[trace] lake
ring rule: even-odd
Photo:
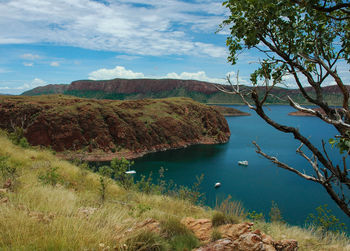
[[[165,167],[165,178],[173,181],[178,184],[191,186],[196,180],[196,175],[204,174],[204,179],[201,188],[206,195],[206,205],[214,206],[217,197],[221,198],[231,195],[234,200],[240,201],[247,210],[261,212],[268,218],[272,202],[276,202],[285,221],[292,224],[303,225],[309,213],[314,213],[317,206],[326,204],[340,220],[350,226],[350,220],[329,197],[321,185],[303,179],[295,174],[280,168],[255,153],[255,148],[251,142],[256,141],[261,147],[263,151],[272,155],[298,169],[312,174],[311,167],[296,151],[299,145],[292,136],[279,132],[268,125],[257,115],[244,106],[230,106],[243,111],[250,112],[252,116],[232,117],[226,117],[231,131],[231,137],[228,143],[216,145],[197,145],[186,148],[149,154],[135,160],[134,168],[137,172],[136,179],[140,178],[140,175],[147,175],[151,172],[156,176],[160,167]],[[318,146],[323,138],[326,142],[335,135],[336,131],[333,127],[322,122],[316,117],[303,117],[289,116],[288,113],[295,110],[288,106],[274,106],[268,107],[268,114],[277,121],[284,124],[298,127],[302,133]],[[340,159],[338,150],[329,148],[331,159]],[[237,164],[238,160],[249,160],[249,167],[244,167]],[[221,182],[222,186],[217,189],[213,188],[216,182]]]

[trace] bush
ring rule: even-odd
[[[126,189],[127,189],[131,188],[134,183],[133,178],[130,174],[126,174],[125,172],[129,170],[134,163],[133,161],[126,160],[125,158],[121,158],[121,159],[116,158],[111,161],[111,163],[110,167],[112,170],[112,177],[116,180]]]
[[[140,192],[142,192],[148,194],[153,193],[157,186],[153,184],[152,183],[152,174],[151,172],[146,180],[146,175],[141,175],[141,179],[137,182],[136,181],[136,186]]]
[[[24,148],[26,148],[30,146],[27,140],[24,136],[24,132],[23,128],[18,127],[17,126],[13,132],[9,134],[9,139],[16,145],[18,145]]]
[[[183,224],[177,219],[175,218],[168,218],[170,219],[163,220],[160,222],[161,232],[164,235],[168,238],[174,237],[174,236],[178,235],[182,235],[191,234],[192,232]]]
[[[334,233],[338,233],[345,232],[347,228],[345,224],[346,223],[341,223],[338,218],[337,219],[335,215],[333,215],[331,209],[328,209],[328,205],[326,204],[322,206],[320,206],[316,208],[316,214],[309,214],[309,215],[306,220],[306,224],[320,228],[321,228],[322,233],[325,234],[329,231]]]
[[[17,175],[17,168],[9,164],[8,159],[10,157],[6,156],[0,156],[0,169],[1,175],[4,180],[10,178],[14,181]]]
[[[138,234],[130,238],[126,241],[124,246],[120,248],[121,250],[136,251],[166,251],[170,250],[170,246],[169,245],[162,237],[155,233],[150,231],[146,231]]]
[[[204,174],[201,174],[201,176],[196,176],[196,182],[194,182],[191,188],[184,186],[180,186],[177,190],[177,187],[175,187],[176,194],[178,198],[185,200],[187,200],[194,204],[198,204],[200,205],[204,203],[204,199],[205,199],[204,195],[205,194],[200,192],[200,186],[204,178]]]
[[[215,227],[212,231],[211,236],[211,240],[214,241],[221,239],[222,239],[222,235]]]
[[[191,250],[199,245],[199,241],[190,229],[189,229],[178,220],[179,219],[173,218],[169,218],[169,219],[161,221],[160,223],[161,231],[161,235],[165,237],[166,239],[170,239],[170,244],[173,250]]]
[[[265,219],[263,213],[258,213],[255,211],[253,211],[249,213],[248,212],[247,217],[250,219],[255,222],[260,221],[264,221]]]
[[[179,251],[183,251],[187,250],[189,251],[199,246],[200,243],[198,239],[192,234],[188,234],[184,235],[178,235],[173,237],[170,241],[170,243],[172,250]]]
[[[226,199],[224,199],[220,202],[218,198],[216,199],[216,203],[215,210],[216,210],[230,217],[236,218],[237,220],[240,218],[244,218],[247,216],[242,205],[239,201],[233,201],[231,200],[232,198],[229,194]]]
[[[45,172],[40,173],[38,177],[39,181],[43,184],[49,184],[53,186],[54,186],[58,183],[62,182],[63,180],[61,176],[57,172],[58,167],[51,167]]]
[[[214,213],[212,217],[212,224],[214,227],[226,224],[235,224],[239,223],[239,219],[236,217],[232,216],[228,216],[222,212],[218,212],[218,211]]]
[[[282,216],[281,217],[281,212],[279,208],[278,207],[277,202],[276,204],[273,200],[272,202],[272,206],[269,213],[271,223],[272,222],[284,222]]]

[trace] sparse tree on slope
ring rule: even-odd
[[[321,184],[341,209],[345,213],[350,217],[350,202],[348,197],[350,190],[350,180],[346,158],[349,154],[350,146],[350,125],[349,92],[337,70],[337,66],[341,63],[348,66],[350,62],[350,5],[349,1],[338,0],[334,1],[322,0],[232,0],[223,2],[230,12],[230,16],[223,22],[222,26],[230,29],[230,35],[227,39],[227,44],[230,52],[229,61],[234,65],[237,61],[237,55],[243,50],[255,48],[265,55],[261,61],[259,69],[251,74],[251,80],[254,87],[248,90],[236,85],[231,84],[233,90],[223,89],[223,91],[240,95],[244,102],[270,125],[282,132],[292,134],[301,144],[297,152],[309,162],[311,167],[309,173],[303,173],[286,163],[281,162],[275,157],[264,153],[259,146],[254,142],[257,152],[279,166],[296,174],[305,179]],[[308,102],[321,108],[322,112],[307,108],[287,97],[291,106],[300,111],[314,115],[323,121],[335,127],[339,134],[330,143],[336,146],[344,153],[341,165],[335,165],[326,152],[325,142],[322,142],[322,147],[316,147],[308,138],[301,134],[297,128],[277,123],[266,114],[263,107],[272,90],[276,85],[281,83],[286,75],[291,76],[303,96]],[[322,86],[331,82],[335,83],[342,92],[342,107],[336,109],[328,105],[324,98]],[[313,95],[305,90],[306,85],[313,88]],[[311,152],[311,156],[303,151],[304,146]]]

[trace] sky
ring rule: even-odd
[[[224,84],[227,75],[234,76],[239,70],[240,84],[249,84],[249,74],[258,66],[259,54],[255,51],[245,51],[239,55],[238,64],[234,66],[227,62],[228,51],[226,47],[227,32],[224,30],[218,31],[219,26],[229,13],[222,5],[221,0],[89,0],[0,0],[0,93],[18,94],[35,87],[50,84],[68,84],[75,80],[88,79],[94,80],[120,78],[169,78],[192,79]]]

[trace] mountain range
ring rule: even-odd
[[[45,86],[37,87],[22,94],[28,96],[33,96],[47,94],[63,94],[86,98],[122,100],[131,100],[149,98],[186,97],[192,98],[196,101],[204,103],[241,104],[243,104],[239,96],[225,93],[219,90],[215,84],[202,81],[192,80],[166,79],[113,79],[111,80],[82,80],[74,81],[70,84],[50,84]],[[286,97],[289,96],[298,103],[307,104],[305,100],[298,89],[290,89],[279,87],[275,87],[268,98],[266,103],[288,104]],[[331,105],[341,105],[342,95],[338,85],[322,87],[325,100]],[[304,89],[312,96],[315,94],[310,86]],[[253,87],[245,86],[240,86],[241,89],[249,90]],[[228,90],[232,87],[222,85],[221,86]],[[350,90],[350,86],[346,87]]]

